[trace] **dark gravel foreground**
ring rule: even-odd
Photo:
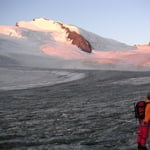
[[[138,84],[138,85],[130,83],[120,82],[131,78],[148,77],[150,74],[149,72],[136,72],[114,71],[84,71],[80,70],[74,72],[83,72],[87,74],[86,78],[75,81],[51,86],[24,90],[4,91],[0,91],[0,150],[129,150],[136,149],[136,140],[137,122],[132,111],[134,102],[145,99],[147,93],[150,89],[150,83]]]

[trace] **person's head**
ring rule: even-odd
[[[150,91],[147,95],[147,99],[149,99],[150,101]]]

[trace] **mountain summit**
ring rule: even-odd
[[[148,45],[144,47],[140,46],[141,47],[130,46],[112,39],[107,39],[78,27],[60,22],[42,18],[38,18],[31,21],[25,21],[17,22],[15,26],[0,26],[0,64],[4,66],[26,66],[35,67],[58,68],[79,68],[86,69],[84,68],[100,69],[103,64],[123,65],[146,66],[150,66],[150,54],[150,48]]]
[[[78,31],[78,29],[72,26],[69,26],[64,24],[60,22],[56,22],[48,19],[40,18],[38,19],[34,19],[33,21],[29,22],[20,22],[16,23],[16,26],[26,28],[33,30],[47,31],[48,33],[49,31],[54,32],[52,31],[58,32],[58,33],[61,38],[60,42],[61,41],[66,42],[68,41],[71,41],[72,44],[77,46],[78,47],[82,50],[86,52],[92,53],[92,48],[89,41],[86,40]],[[59,40],[58,41],[59,43]]]
[[[43,18],[36,18],[38,19],[33,19],[33,21],[24,22],[26,21],[18,22],[17,21],[16,26],[21,27],[28,29],[30,29],[36,31],[53,32],[58,33],[57,36],[57,40],[56,40],[56,36],[55,39],[56,41],[61,41],[65,42],[68,41],[72,41],[70,42],[83,50],[87,52],[92,52],[92,49],[100,50],[105,51],[120,50],[135,49],[135,47],[131,46],[125,44],[114,40],[101,37],[100,36],[87,31],[81,28],[74,26],[51,20]]]

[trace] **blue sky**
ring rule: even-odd
[[[111,38],[131,45],[138,44],[147,44],[150,40],[150,0],[0,0],[0,25],[15,25],[16,22],[21,21],[30,21],[35,18],[46,18],[62,22],[67,24],[71,24],[82,28],[86,30],[107,38]]]

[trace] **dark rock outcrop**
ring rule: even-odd
[[[86,52],[91,53],[92,51],[92,47],[90,43],[81,35],[74,31],[72,31],[68,28],[63,25],[62,23],[58,22],[57,22],[61,27],[61,28],[65,30],[68,35],[67,38],[70,40],[72,40],[72,44],[77,46],[78,47],[82,50]]]

